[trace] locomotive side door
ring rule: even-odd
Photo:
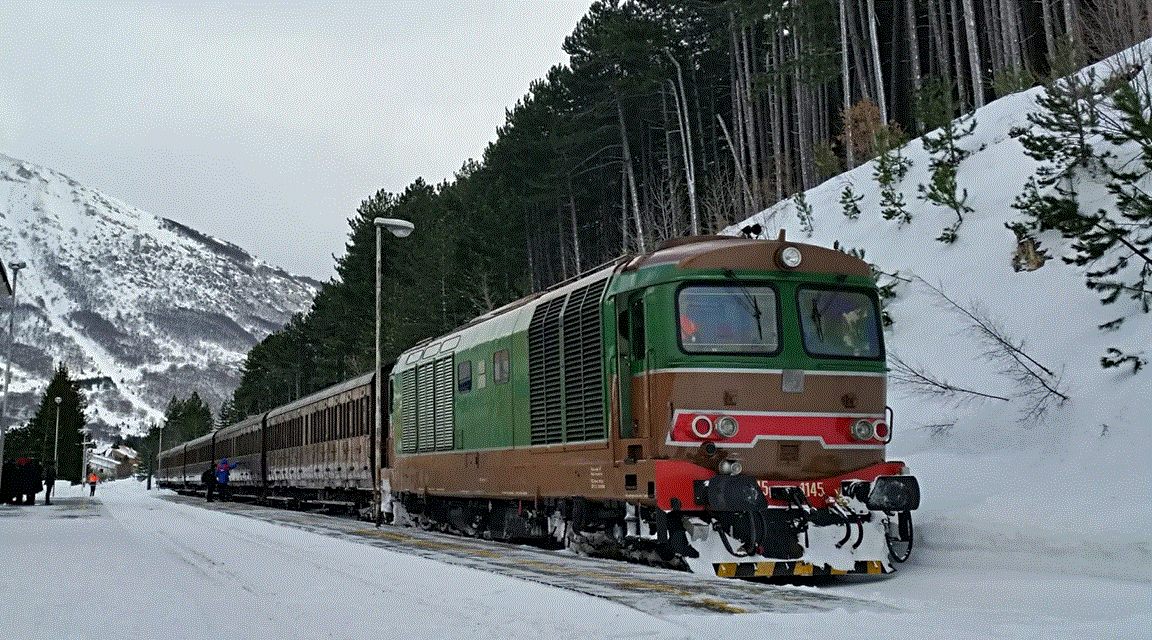
[[[617,376],[619,383],[620,423],[620,439],[642,438],[648,434],[646,415],[648,402],[646,381],[648,368],[645,302],[643,292],[634,292],[620,296],[618,306]]]

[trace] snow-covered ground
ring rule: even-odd
[[[873,609],[789,613],[654,615],[594,597],[208,509],[161,499],[167,490],[147,491],[139,481],[123,480],[99,485],[95,499],[61,481],[53,506],[0,506],[0,624],[4,638],[80,640],[339,639],[547,638],[753,638],[766,637],[850,639],[931,638],[935,640],[985,638],[1150,638],[1152,592],[1147,581],[1064,574],[1057,566],[1005,571],[994,552],[973,551],[959,564],[950,554],[929,550],[891,579],[817,587],[794,587],[798,592],[825,591],[877,602]]]

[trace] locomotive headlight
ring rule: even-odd
[[[723,459],[718,466],[718,470],[721,474],[734,475],[740,475],[742,472],[742,464],[737,460]]]
[[[704,439],[712,435],[713,427],[712,421],[706,416],[698,416],[691,422],[691,428],[694,435],[699,438]]]
[[[874,426],[869,420],[861,419],[854,422],[850,428],[850,434],[852,438],[858,441],[864,441],[872,439],[875,435]]]
[[[736,419],[731,416],[723,416],[716,422],[715,427],[718,434],[725,438],[730,438],[736,435],[738,431],[738,424]]]
[[[788,246],[781,249],[778,258],[781,266],[790,269],[795,269],[802,263],[802,255],[800,249],[794,246]]]

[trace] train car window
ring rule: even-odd
[[[681,347],[685,353],[746,353],[771,354],[779,350],[778,327],[778,302],[775,290],[771,286],[757,285],[687,285],[678,292],[678,331]]]
[[[880,336],[879,314],[874,296],[859,290],[801,287],[797,290],[797,300],[804,346],[809,354],[816,356],[879,359],[883,353]]]
[[[472,388],[472,362],[469,360],[460,362],[457,366],[457,386],[459,392],[469,392]]]
[[[494,382],[497,384],[503,384],[507,382],[510,376],[510,365],[509,350],[505,349],[494,353],[493,358],[493,370]]]

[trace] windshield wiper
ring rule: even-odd
[[[747,302],[749,303],[749,310],[755,318],[760,341],[763,342],[764,338],[763,333],[763,327],[761,321],[762,312],[759,306],[758,301],[746,288],[743,284],[738,281],[733,271],[729,269],[723,272],[729,278],[736,281]]]

